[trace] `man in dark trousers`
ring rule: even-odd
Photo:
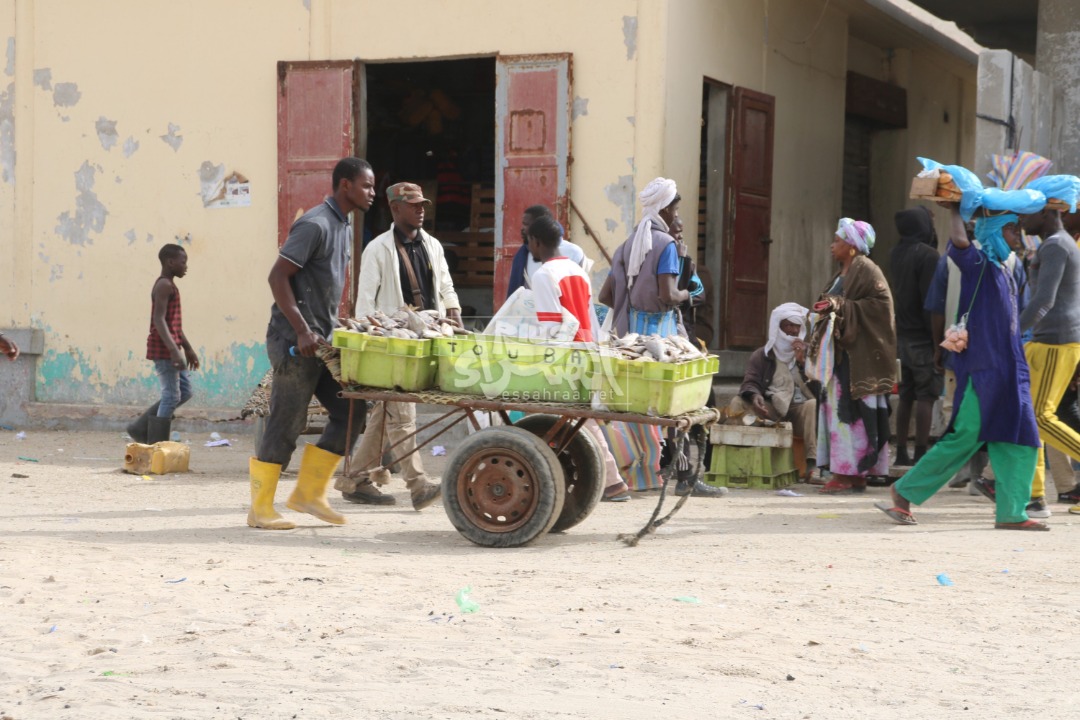
[[[293,225],[268,278],[274,299],[267,335],[267,352],[274,371],[269,413],[257,456],[250,459],[251,506],[246,523],[252,527],[276,530],[296,527],[276,512],[272,504],[283,464],[290,458],[306,421],[309,402],[315,394],[330,416],[318,443],[305,446],[295,488],[286,505],[294,511],[308,513],[330,524],[345,524],[344,516],[331,509],[326,498],[327,486],[346,450],[363,426],[363,416],[354,422],[353,437],[347,438],[348,401],[337,397],[341,387],[315,353],[318,347],[326,345],[336,323],[337,310],[354,248],[349,212],[369,209],[375,197],[375,180],[369,162],[352,157],[339,160],[332,175],[333,195],[300,217]]]
[[[944,377],[935,364],[935,347],[931,316],[923,306],[934,276],[939,257],[931,212],[924,206],[897,212],[894,219],[901,239],[890,255],[890,277],[894,302],[898,352],[901,368],[896,426],[897,445],[896,466],[908,466],[912,464],[907,445],[912,410],[915,409],[915,463],[926,453],[931,429],[934,404],[943,392]]]

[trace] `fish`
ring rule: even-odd
[[[669,361],[671,354],[663,340],[658,336],[653,335],[647,338],[645,342],[645,351],[651,355],[656,361],[665,362]]]

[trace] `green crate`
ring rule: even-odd
[[[776,490],[791,486],[798,481],[798,473],[795,469],[791,471],[773,476],[757,476],[735,477],[706,472],[704,479],[705,484],[717,487],[725,487],[739,489],[751,489]]]
[[[496,336],[470,335],[434,340],[434,351],[438,361],[437,384],[442,391],[512,400],[573,403],[589,403],[592,369],[596,353],[578,345],[570,344],[536,343]]]
[[[708,484],[729,487],[769,489],[778,489],[796,483],[797,477],[792,448],[760,447],[744,447],[729,445],[713,445],[711,463],[705,479]]]
[[[350,331],[335,330],[333,340],[334,346],[340,348],[341,358],[341,378],[343,383],[383,389],[399,389],[405,391],[425,390],[434,387],[438,362],[433,353],[432,340],[408,339],[369,335]]]
[[[610,410],[658,416],[675,416],[705,407],[712,386],[713,378],[719,367],[719,358],[714,356],[678,363],[664,363],[656,361],[628,360],[617,356],[604,354],[593,375],[593,391],[599,394],[599,401]]]

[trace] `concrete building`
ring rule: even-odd
[[[977,45],[903,0],[547,0],[541,8],[515,0],[416,1],[407,9],[374,0],[113,1],[104,6],[73,0],[0,0],[0,257],[0,326],[21,330],[28,353],[14,368],[2,367],[0,418],[18,423],[101,411],[102,406],[143,405],[158,392],[149,362],[143,359],[157,249],[168,241],[186,246],[191,270],[182,282],[186,330],[204,360],[192,406],[239,407],[267,367],[263,343],[271,296],[265,279],[290,220],[329,191],[327,164],[350,152],[372,159],[381,182],[417,180],[438,198],[431,227],[453,252],[462,296],[482,316],[498,302],[525,205],[549,201],[604,277],[607,256],[633,230],[636,192],[658,174],[680,185],[688,241],[713,276],[715,350],[747,350],[762,342],[768,308],[787,299],[810,303],[832,272],[827,250],[838,216],[852,213],[876,223],[882,263],[895,239],[891,215],[905,206],[916,154],[970,165],[974,156]],[[358,234],[383,228],[385,213],[378,209],[357,220]]]

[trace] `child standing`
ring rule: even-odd
[[[153,361],[161,386],[161,400],[149,408],[127,428],[129,435],[137,442],[150,444],[169,439],[172,416],[176,408],[192,398],[192,389],[188,370],[198,370],[199,360],[182,329],[180,294],[174,280],[185,276],[187,271],[187,253],[180,245],[166,243],[159,252],[162,273],[153,286],[151,322],[147,343],[147,359]]]

